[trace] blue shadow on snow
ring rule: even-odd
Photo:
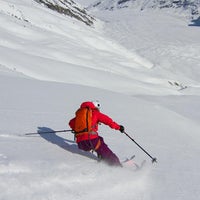
[[[190,21],[194,24],[189,24],[189,26],[200,26],[200,17],[197,18],[197,19]]]
[[[38,127],[37,133],[44,139],[51,143],[56,145],[63,149],[72,153],[81,155],[87,157],[91,159],[97,160],[97,157],[91,153],[80,150],[75,142],[76,141],[66,139],[59,136],[54,133],[50,133],[42,134],[42,132],[54,132],[54,130],[50,128],[46,127]]]

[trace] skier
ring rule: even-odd
[[[110,128],[124,132],[124,127],[113,121],[111,118],[104,114],[100,112],[100,105],[99,101],[93,101],[89,102],[83,102],[80,106],[80,108],[87,108],[91,110],[91,130],[88,132],[83,132],[77,133],[74,131],[75,133],[76,141],[78,145],[78,148],[85,151],[91,151],[91,150],[95,151],[100,159],[104,161],[108,164],[114,166],[122,166],[118,158],[105,143],[103,138],[98,135],[98,126],[101,122],[102,123],[109,126]],[[77,129],[75,127],[77,123],[76,118],[78,117],[75,117],[69,121],[69,125],[73,130]]]

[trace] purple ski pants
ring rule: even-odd
[[[100,146],[95,150],[100,158],[108,164],[114,166],[121,166],[121,164],[118,157],[113,153],[105,143],[102,137],[98,136],[100,137],[90,140],[85,140],[78,143],[79,150],[80,149],[86,151],[94,150],[97,145],[100,139]]]

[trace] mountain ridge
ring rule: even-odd
[[[81,21],[87,25],[92,26],[94,21],[94,18],[88,14],[87,15],[87,11],[83,8],[79,7],[81,6],[71,0],[34,0],[34,1],[47,7],[52,10],[57,11],[57,12],[62,14],[67,15],[80,21]]]
[[[118,9],[129,8],[138,9],[142,11],[146,10],[147,9],[172,9],[180,13],[184,13],[185,14],[191,18],[198,18],[200,14],[200,1],[198,0],[191,0],[193,1],[185,0],[98,0],[91,4],[88,8],[88,9],[92,9],[97,8],[101,10],[108,10],[110,11]]]

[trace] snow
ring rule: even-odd
[[[199,27],[189,26],[187,19],[173,14],[173,12],[153,11],[138,12],[127,9],[113,12],[101,11],[89,11],[98,18],[93,28],[78,21],[56,13],[30,0],[13,1],[9,0],[0,1],[0,124],[0,200],[26,200],[95,199],[114,199],[167,200],[171,199],[180,200],[195,200],[199,198],[200,138],[199,134],[200,126],[200,95],[199,52],[200,48]],[[78,150],[72,134],[68,132],[62,133],[24,136],[24,134],[40,131],[69,129],[68,122],[73,116],[82,101],[100,99],[102,106],[102,112],[110,116],[117,122],[124,125],[127,133],[132,137],[146,150],[153,156],[157,158],[158,163],[152,164],[150,158],[127,137],[119,132],[102,125],[99,131],[108,145],[122,160],[135,154],[135,162],[140,163],[146,159],[146,165],[141,171],[135,171],[130,168],[113,168],[102,163],[98,164],[95,155]]]

